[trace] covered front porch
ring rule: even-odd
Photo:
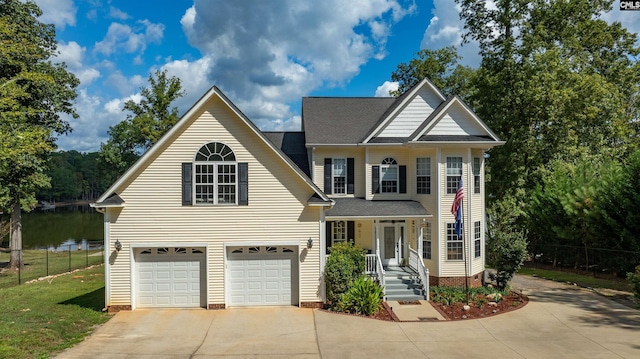
[[[422,242],[424,229],[432,216],[418,201],[371,201],[360,198],[334,198],[335,205],[325,212],[326,231],[325,236],[326,253],[330,254],[330,247],[336,243],[348,241],[367,250],[366,259],[366,274],[376,279],[385,289],[385,295],[389,297],[395,295],[398,300],[411,299],[400,290],[404,287],[410,292],[418,293],[418,288],[422,296],[428,297],[429,272],[424,265]]]

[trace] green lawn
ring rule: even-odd
[[[23,250],[23,261],[24,265],[20,275],[21,282],[24,283],[30,280],[49,275],[64,273],[74,269],[80,269],[89,266],[103,263],[103,250],[76,251],[56,252],[42,250]],[[0,275],[0,288],[6,288],[11,286],[18,285],[18,271],[6,271]],[[10,259],[10,253],[0,253],[0,263],[7,266]]]
[[[600,278],[568,272],[526,267],[522,267],[518,272],[518,274],[528,275],[552,280],[554,281],[575,283],[582,286],[600,289],[610,289],[622,291],[631,292],[631,286],[629,282],[623,279],[614,279]]]
[[[104,267],[98,267],[58,277],[50,281],[45,280],[35,283],[0,289],[0,358],[47,358],[79,342],[99,325],[110,319],[110,315],[101,311],[104,306]]]

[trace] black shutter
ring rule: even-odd
[[[378,193],[380,193],[379,184],[379,174],[380,166],[372,166],[372,192],[373,194]]]
[[[248,205],[248,163],[238,163],[238,205]]]
[[[325,232],[326,244],[326,253],[329,254],[330,254],[329,248],[332,246],[332,238],[331,227],[332,222],[330,221],[326,221],[326,228]]]
[[[182,205],[192,205],[192,163],[182,163]]]
[[[349,243],[354,244],[355,240],[355,222],[353,221],[347,221],[347,239]]]
[[[406,165],[399,166],[399,193],[407,193],[406,178],[406,167]]]
[[[332,194],[332,158],[325,158],[324,161],[324,192],[327,194]]]
[[[353,194],[354,192],[354,158],[347,158],[347,194]]]

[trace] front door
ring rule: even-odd
[[[398,266],[402,261],[404,251],[403,248],[404,224],[384,224],[382,228],[381,258],[384,266]]]

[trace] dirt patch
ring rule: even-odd
[[[437,310],[448,320],[453,320],[476,319],[488,317],[508,312],[522,308],[528,303],[528,299],[525,295],[512,291],[509,295],[505,296],[498,302],[491,302],[486,296],[478,295],[469,303],[469,310],[464,310],[465,303],[457,302],[450,305],[446,305],[432,302],[433,307]]]

